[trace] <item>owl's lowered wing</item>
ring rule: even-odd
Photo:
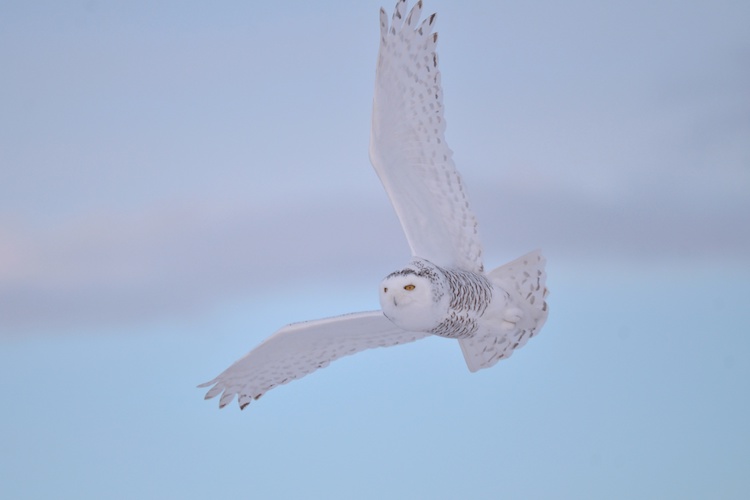
[[[282,328],[211,381],[197,387],[213,386],[204,397],[209,399],[221,394],[219,405],[222,408],[231,402],[236,394],[241,409],[273,388],[304,376],[343,356],[353,354],[370,348],[391,346],[411,342],[424,337],[429,334],[405,331],[397,327],[378,310],[292,324]]]
[[[377,65],[370,144],[370,159],[388,194],[402,225],[413,255],[424,258],[438,265],[478,272],[482,271],[481,247],[477,232],[477,222],[469,207],[467,197],[444,137],[445,125],[441,84],[436,52],[437,33],[432,32],[435,19],[434,13],[418,24],[422,6],[421,0],[406,14],[406,0],[400,0],[396,6],[390,25],[386,14],[381,8],[380,15],[381,39]]]

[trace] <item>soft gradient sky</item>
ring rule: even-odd
[[[426,0],[426,12],[437,11],[449,141],[479,219],[488,268],[540,246],[548,258],[551,317],[541,334],[507,361],[470,375],[455,342],[434,338],[402,347],[359,354],[268,394],[244,412],[203,401],[195,385],[211,378],[284,323],[377,307],[376,285],[384,275],[408,261],[408,247],[366,154],[381,1],[320,2],[89,2],[0,2],[0,386],[4,399],[0,430],[0,498],[33,498],[741,498],[750,496],[750,317],[750,30],[750,3],[745,1],[519,2]]]

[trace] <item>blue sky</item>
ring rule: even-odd
[[[508,360],[480,373],[469,374],[456,343],[439,339],[359,354],[270,393],[243,412],[204,401],[195,384],[208,380],[284,323],[377,307],[376,286],[384,275],[408,261],[408,247],[366,154],[381,2],[354,2],[219,3],[189,2],[0,2],[0,299],[0,384],[5,399],[0,436],[0,496],[11,498],[203,498],[223,495],[295,498],[404,498],[745,498],[750,492],[750,441],[748,280],[750,273],[750,6],[745,2],[426,2],[425,11],[437,11],[448,137],[479,221],[488,268],[540,246],[548,259],[551,317],[540,335]]]

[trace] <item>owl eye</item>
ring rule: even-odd
[[[383,291],[385,292],[383,293],[387,293],[388,289],[387,287],[384,287]]]
[[[415,289],[415,285],[411,284],[407,284],[409,285],[404,286],[404,289],[408,291],[414,290]]]

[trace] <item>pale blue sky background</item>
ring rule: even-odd
[[[750,5],[747,1],[513,2],[427,0],[425,11],[437,11],[449,141],[479,219],[488,268],[540,246],[548,258],[551,315],[542,333],[510,359],[482,372],[469,374],[456,343],[437,338],[351,357],[270,393],[242,413],[234,406],[221,411],[196,388],[285,323],[377,307],[376,283],[408,260],[408,246],[366,156],[380,2],[0,2],[0,391],[0,498],[746,498],[750,493],[750,318],[750,30]]]

